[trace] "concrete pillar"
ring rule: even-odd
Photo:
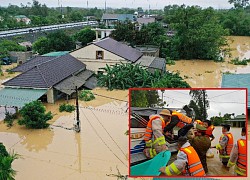
[[[104,38],[105,36],[105,31],[102,30],[101,33],[101,38]]]
[[[54,104],[55,103],[54,96],[54,92],[53,88],[52,88],[48,90],[47,95],[47,99],[48,103]]]
[[[96,30],[96,41],[98,41],[98,30]]]

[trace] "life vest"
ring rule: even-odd
[[[191,146],[189,146],[185,148],[181,148],[180,151],[184,152],[187,156],[188,162],[185,169],[182,173],[187,176],[205,176],[205,172],[203,168],[202,164],[198,155],[194,148]]]
[[[152,127],[152,121],[158,119],[160,119],[162,122],[162,128],[163,130],[165,126],[165,122],[164,120],[161,116],[157,115],[156,115],[152,117],[151,117],[147,125],[146,130],[144,136],[144,140],[147,141],[151,140],[153,132]]]
[[[212,125],[208,127],[206,131],[206,135],[210,137],[212,134],[214,132],[212,131],[216,128]]]
[[[228,142],[225,148],[225,149],[220,152],[220,157],[225,158],[229,158],[230,156],[231,151],[233,147],[233,135],[231,133],[227,133],[227,134],[222,135],[220,138],[221,141],[223,137],[226,136],[227,136],[228,140]]]
[[[235,170],[237,174],[244,175],[246,174],[246,171],[247,158],[246,154],[247,150],[246,144],[246,140],[242,139],[240,139],[237,141],[238,149],[238,158],[236,163],[237,167]],[[245,173],[243,173],[244,171]]]
[[[202,125],[204,123],[200,120],[196,120],[193,122],[197,122],[195,123]]]
[[[177,116],[180,121],[178,122],[176,126],[180,128],[182,128],[187,124],[191,124],[192,123],[192,119],[185,115],[181,113],[174,111],[172,112],[172,116]]]

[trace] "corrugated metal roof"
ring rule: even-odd
[[[130,21],[134,21],[134,15],[132,14],[118,14],[118,20],[121,21],[129,20]]]
[[[117,41],[113,39],[108,37],[108,38],[103,39],[97,42],[93,43],[94,44],[102,48],[119,56],[127,60],[133,62],[135,62],[144,54],[139,51],[122,43]]]
[[[97,78],[93,76],[89,78],[84,85],[84,87],[85,87],[92,90],[93,89],[97,86]]]
[[[152,62],[154,61],[155,57],[149,56],[142,56],[139,60],[134,63],[136,64],[140,64],[142,66],[149,67]]]
[[[250,107],[250,74],[223,74],[222,78],[222,82],[221,87],[226,88],[248,88],[248,110]]]
[[[141,24],[146,24],[155,22],[155,18],[150,18],[152,17],[148,18],[137,18],[137,22]]]
[[[103,20],[118,20],[118,14],[103,14],[102,19]]]
[[[69,95],[71,95],[74,91],[75,93],[75,87],[77,86],[79,88],[83,86],[86,82],[86,80],[90,78],[94,73],[92,71],[86,70],[81,72],[75,76],[71,76],[62,81],[53,87],[60,91]]]
[[[51,60],[44,63],[40,64],[25,72],[8,81],[7,81],[2,85],[9,86],[27,87],[34,88],[48,88],[53,86],[71,75],[80,71],[86,68],[86,65],[72,56],[68,54],[63,56],[55,57]]]
[[[0,90],[0,105],[2,106],[6,106],[11,107],[13,106],[21,108],[22,107],[27,103],[34,101],[38,99],[44,94],[47,92],[47,89],[27,89],[9,88],[5,88]]]
[[[150,72],[154,72],[155,70],[159,70],[165,72],[166,70],[166,63],[165,59],[161,58],[155,58],[153,62],[149,65],[149,70]]]
[[[62,56],[69,53],[71,51],[59,51],[55,52],[51,52],[46,54],[41,55],[44,56],[52,56],[53,57]]]

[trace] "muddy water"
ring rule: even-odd
[[[238,57],[241,59],[246,58],[250,58],[250,37],[230,36],[232,37],[228,37],[231,43],[230,46],[232,57],[227,59],[222,63],[217,63],[212,61],[202,60],[180,60],[176,61],[176,64],[171,66],[167,65],[166,69],[175,72],[179,72],[182,77],[193,87],[220,87],[221,83],[222,73],[228,72],[233,73],[250,73],[250,64],[247,66],[237,65],[233,65],[229,63],[230,59]]]

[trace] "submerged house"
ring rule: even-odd
[[[166,63],[165,59],[151,56],[144,56],[143,53],[138,50],[120,42],[119,42],[109,37],[96,42],[94,42],[84,47],[71,52],[70,54],[74,57],[81,61],[86,65],[88,69],[97,73],[101,71],[99,68],[103,68],[107,65],[113,65],[119,63],[126,63],[139,64],[144,67],[148,69],[152,72],[156,70],[158,70],[164,72],[166,71]]]
[[[22,107],[26,103],[39,99],[49,103],[54,103],[55,101],[63,96],[68,97],[72,95],[75,91],[76,85],[78,89],[86,88],[87,89],[93,89],[96,85],[97,79],[93,75],[95,73],[86,69],[86,65],[67,53],[66,55],[60,56],[39,56],[35,57],[28,61],[18,66],[11,71],[16,72],[22,72],[19,75],[3,83],[4,87],[0,92],[0,106],[7,106]]]

